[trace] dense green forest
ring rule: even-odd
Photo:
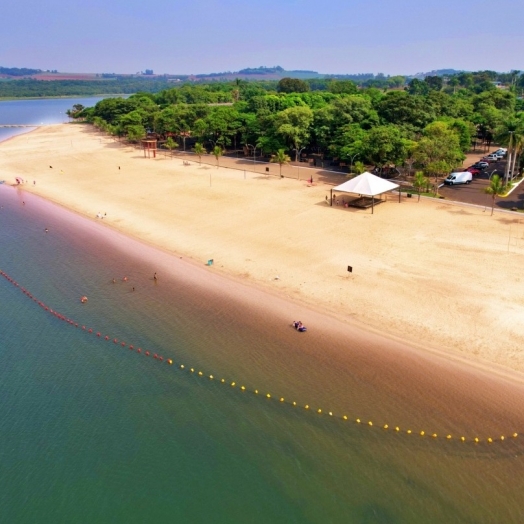
[[[138,92],[159,92],[169,88],[174,84],[165,78],[129,77],[116,77],[111,79],[103,78],[96,80],[42,80],[32,79],[6,80],[0,81],[0,98],[31,98],[64,97],[85,96],[105,94],[130,94]]]
[[[509,147],[512,161],[520,162],[524,135],[524,104],[519,94],[524,85],[524,76],[516,72],[508,75],[506,88],[501,90],[486,72],[462,73],[446,78],[435,76],[411,80],[406,87],[394,89],[360,88],[350,80],[317,79],[306,81],[294,78],[284,78],[277,82],[249,82],[245,81],[183,84],[157,93],[139,92],[126,99],[111,98],[100,101],[92,108],[75,107],[70,112],[70,117],[83,119],[114,135],[137,141],[149,134],[156,136],[170,148],[182,147],[212,150],[218,146],[224,151],[241,149],[269,157],[283,151],[296,161],[306,158],[317,158],[325,165],[347,164],[357,171],[362,169],[362,163],[375,166],[379,169],[395,166],[423,169],[427,175],[442,175],[461,165],[466,153],[476,143],[482,142],[489,146],[492,141]]]

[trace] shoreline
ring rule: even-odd
[[[29,193],[8,187],[0,189],[0,195],[7,190],[19,202],[23,197],[26,210],[42,208],[52,217],[51,233],[66,220],[70,234],[81,233],[82,238],[97,238],[102,244],[101,257],[108,248],[116,259],[126,258],[126,265],[152,268],[160,274],[167,293],[183,293],[181,286],[190,289],[192,296],[205,296],[208,304],[217,309],[226,303],[229,310],[250,311],[242,323],[251,331],[260,331],[259,335],[279,339],[287,353],[253,355],[265,371],[244,368],[238,378],[236,366],[231,367],[236,349],[229,347],[220,348],[209,371],[217,372],[216,364],[224,358],[227,377],[246,379],[246,385],[255,384],[265,385],[273,393],[281,393],[287,398],[295,396],[297,400],[315,401],[322,407],[329,406],[338,417],[343,413],[356,414],[379,423],[383,421],[415,429],[419,423],[427,430],[465,434],[468,439],[516,433],[524,422],[524,407],[513,401],[524,393],[524,383],[516,373],[501,373],[445,354],[423,351],[403,341],[394,340],[386,334],[375,333],[299,303],[277,296],[269,291],[216,272],[206,266],[165,251],[115,230],[104,223],[91,220],[45,199]],[[310,330],[304,337],[290,328],[289,312],[306,319]],[[127,341],[133,333],[121,333]],[[203,356],[194,355],[198,361]]]
[[[218,271],[224,276],[237,280],[243,283],[248,282],[250,286],[256,287],[271,292],[280,298],[284,298],[296,304],[304,304],[318,312],[327,313],[343,323],[356,326],[372,333],[380,335],[397,342],[404,342],[413,347],[445,356],[452,361],[456,360],[468,363],[473,363],[480,368],[487,368],[493,365],[497,367],[501,373],[509,372],[516,379],[524,368],[524,357],[518,352],[509,359],[499,358],[491,358],[486,352],[458,351],[453,349],[453,343],[445,333],[441,333],[423,340],[418,333],[410,332],[406,329],[388,329],[388,326],[373,319],[373,315],[362,314],[357,311],[345,308],[339,308],[340,301],[326,300],[326,296],[321,296],[318,286],[309,285],[305,292],[301,288],[300,278],[294,278],[291,268],[283,269],[279,266],[272,269],[257,267],[256,275],[247,270],[249,264],[246,259],[242,264],[240,258],[247,255],[254,256],[260,249],[256,242],[249,243],[248,249],[239,250],[236,244],[239,240],[247,240],[244,235],[234,235],[224,243],[216,242],[210,252],[214,252],[219,248],[222,253],[215,255],[204,255],[201,242],[191,241],[188,250],[176,249],[184,245],[187,239],[192,236],[188,231],[176,232],[176,244],[165,241],[170,229],[165,227],[159,234],[152,234],[151,230],[159,229],[162,222],[162,210],[169,213],[169,209],[164,208],[158,212],[143,216],[145,224],[140,224],[137,217],[131,216],[130,203],[132,207],[137,205],[141,199],[129,194],[129,191],[124,191],[120,202],[118,196],[118,185],[123,181],[121,175],[116,185],[112,184],[111,191],[107,191],[107,195],[102,191],[103,178],[98,177],[90,187],[78,177],[72,182],[82,187],[76,188],[69,184],[66,192],[76,201],[67,203],[66,198],[58,188],[42,189],[44,185],[48,186],[49,172],[40,174],[33,170],[33,174],[23,177],[30,180],[34,178],[37,182],[36,187],[20,187],[30,193],[35,193],[66,208],[92,220],[97,211],[93,207],[93,195],[89,196],[82,202],[79,194],[82,190],[93,191],[100,190],[101,195],[100,211],[104,211],[103,206],[111,206],[112,208],[104,225],[114,229],[173,255],[178,256],[182,255],[187,263],[188,259],[194,264],[198,264],[197,260],[205,261],[206,257],[215,258],[216,262],[213,270]],[[207,166],[199,166],[194,163],[189,169],[179,166],[180,160],[158,158],[155,160],[128,158],[130,154],[141,152],[127,147],[109,140],[105,137],[87,130],[87,136],[80,136],[86,129],[79,125],[77,131],[68,129],[67,124],[54,126],[61,137],[69,136],[73,142],[82,139],[89,142],[90,155],[100,154],[107,160],[112,157],[115,164],[122,163],[126,171],[126,179],[129,171],[133,170],[131,176],[135,185],[134,189],[143,188],[147,194],[141,198],[151,203],[155,201],[154,193],[140,181],[141,173],[141,168],[145,168],[158,178],[154,183],[169,191],[173,189],[171,185],[178,191],[184,191],[184,195],[176,200],[177,204],[182,205],[187,210],[187,198],[196,198],[203,199],[205,203],[204,207],[213,203],[212,199],[222,200],[213,211],[213,220],[220,216],[220,207],[240,214],[250,211],[243,205],[241,210],[235,210],[234,200],[227,194],[233,186],[242,184],[239,174],[227,173],[228,169],[218,169]],[[368,215],[366,211],[348,212],[336,208],[328,209],[326,205],[322,210],[322,197],[312,204],[317,208],[332,215],[333,211],[339,214],[345,225],[352,219],[360,220],[359,225],[363,225],[364,221],[374,220],[387,209],[391,210],[394,202],[387,202],[377,208],[375,215]],[[214,193],[211,185],[209,194],[204,195],[205,187],[200,176],[195,188],[187,187],[191,184],[184,181],[171,184],[165,173],[166,167],[170,171],[169,175],[180,174],[185,177],[189,171],[192,182],[197,170],[203,170],[207,172],[212,171],[209,175],[209,185],[214,173],[216,186],[225,184],[225,190],[220,189],[219,194]],[[213,227],[212,220],[207,220],[201,216],[197,216],[193,213],[185,222],[187,228],[194,227],[204,229]],[[267,185],[276,185],[282,182],[274,177],[256,177],[248,180],[250,185],[259,183]],[[343,270],[339,270],[335,278],[339,285],[346,285],[350,282],[354,283],[360,277],[344,275]],[[297,194],[296,181],[287,180],[285,190],[290,192],[290,198],[298,199],[302,196]],[[385,263],[371,258],[368,262],[379,267],[374,267],[374,276],[380,277],[380,271],[388,272],[389,268],[381,268]],[[479,214],[479,210],[473,210],[458,208],[450,211],[446,214],[457,215]],[[30,132],[28,136],[49,135],[53,130],[38,129]],[[229,252],[227,247],[231,247],[237,263],[232,267],[228,263]],[[419,208],[437,208],[441,207],[441,202],[428,202]],[[172,218],[178,229],[184,222],[183,218],[178,214]],[[329,191],[329,187],[320,183],[313,190]],[[268,194],[271,195],[282,190],[278,187],[269,189]],[[297,261],[296,253],[291,253],[289,258],[293,263]],[[265,215],[263,207],[257,207],[255,213]],[[520,258],[520,248],[518,244],[515,253],[509,253]],[[271,261],[275,267],[277,262],[282,263],[282,259],[277,260],[275,256]],[[412,210],[414,206],[403,202],[400,207],[408,207]],[[52,175],[53,183],[59,181],[55,171]],[[114,167],[111,170],[115,175],[107,175],[108,179],[112,176],[119,176]],[[67,158],[60,158],[61,165],[67,165]],[[76,162],[78,156],[75,150],[71,155]],[[192,219],[195,218],[202,219],[199,224],[195,224]],[[11,144],[16,143],[16,136],[8,140]],[[365,259],[365,254],[358,252],[358,258]],[[5,141],[0,147],[0,152],[6,149]],[[302,271],[299,277],[306,278],[307,272]],[[515,340],[515,349],[519,346],[520,339]],[[280,244],[280,249],[287,250],[288,246]],[[499,253],[495,253],[495,258],[504,258],[505,256],[499,257]],[[272,254],[265,251],[261,254],[267,256]],[[62,147],[61,156],[66,157],[65,153]],[[446,216],[440,209],[442,219]],[[306,245],[306,254],[311,246]],[[272,244],[270,251],[274,249],[276,244]],[[396,276],[390,273],[390,276],[393,280]],[[301,186],[297,191],[305,191]],[[519,221],[517,217],[515,221],[517,227]],[[327,233],[333,235],[333,229]],[[279,276],[279,280],[274,280],[275,276]],[[155,170],[158,165],[162,170]],[[382,243],[388,239],[381,238]],[[336,234],[330,238],[338,238]],[[306,279],[303,284],[309,284]],[[408,321],[404,326],[410,326]],[[1,162],[4,155],[0,155]],[[244,191],[243,195],[250,194]],[[112,217],[117,214],[116,220]],[[43,168],[39,166],[36,171]],[[303,205],[308,205],[307,200]],[[303,248],[300,255],[304,254]],[[136,166],[130,166],[133,162]],[[300,185],[304,181],[298,181]],[[302,213],[298,208],[298,214]],[[494,218],[492,223],[498,220]],[[417,287],[417,281],[413,285]],[[392,297],[386,296],[386,300]],[[441,344],[447,340],[447,344]],[[345,263],[340,261],[341,266]],[[136,167],[137,171],[131,169]],[[263,240],[268,241],[265,236]],[[461,296],[454,299],[459,300]],[[292,187],[294,182],[296,187]],[[305,215],[309,211],[305,210]],[[254,224],[250,220],[250,225]],[[207,240],[212,240],[207,236]],[[488,249],[486,254],[490,254]],[[293,282],[289,283],[290,278]],[[287,276],[279,275],[281,273]],[[16,145],[13,149],[17,149]]]

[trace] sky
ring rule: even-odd
[[[131,73],[152,69],[157,74],[192,74],[233,71],[249,67],[281,65],[286,70],[303,69],[332,74],[381,73],[392,75],[416,73],[448,68],[473,71],[488,69],[503,72],[515,69],[524,70],[524,5],[522,0],[424,0],[241,0],[19,0],[4,3],[2,7],[2,29],[0,33],[0,67],[27,67],[64,72]]]

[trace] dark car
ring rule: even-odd
[[[477,162],[471,166],[470,167],[482,170],[488,167],[489,165],[489,163],[484,161],[480,161],[478,162]]]

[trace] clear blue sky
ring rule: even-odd
[[[165,0],[17,0],[3,3],[0,39],[0,66],[54,69],[64,72],[101,72],[132,73],[152,68],[155,73],[194,74],[237,70],[247,67],[280,65],[286,69],[305,69],[328,73],[364,73],[407,74],[445,68],[472,70],[487,69],[501,71],[524,70],[524,2],[520,0],[429,0],[416,2],[412,0]]]

